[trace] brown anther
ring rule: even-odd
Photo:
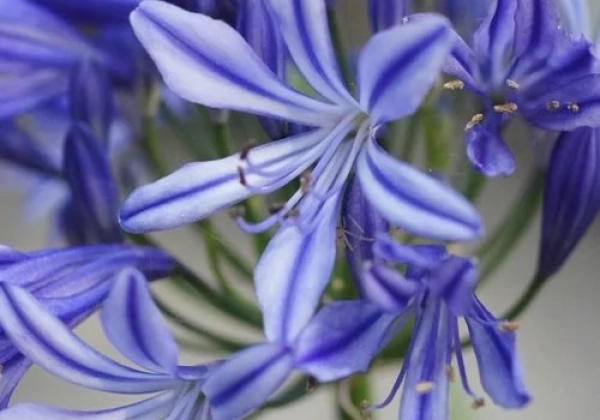
[[[290,218],[291,217],[295,217],[299,216],[299,211],[296,209],[291,209],[286,213],[286,217]]]
[[[250,139],[246,144],[242,146],[242,148],[240,152],[240,159],[242,160],[246,160],[250,151],[255,145],[255,144],[254,140]]]
[[[415,387],[415,391],[419,394],[424,394],[428,393],[432,391],[434,387],[434,382],[424,381],[423,382],[419,382]]]
[[[448,379],[451,383],[455,382],[456,378],[456,371],[454,367],[450,365],[447,365],[445,368],[445,372],[448,378]]]
[[[513,332],[519,330],[520,326],[519,322],[515,322],[507,321],[507,322],[500,323],[498,327],[501,331],[508,332]]]
[[[569,103],[567,107],[569,111],[573,112],[571,113],[576,113],[580,112],[580,106],[576,103]]]
[[[484,115],[482,114],[477,114],[472,117],[472,118],[465,126],[465,131],[469,131],[470,130],[483,121],[484,117]]]
[[[505,113],[512,114],[516,112],[519,106],[515,103],[509,102],[511,103],[507,103],[493,106],[494,111],[500,113]]]
[[[464,89],[465,85],[463,81],[456,79],[443,84],[443,88],[445,89],[454,91],[455,90],[460,90]]]
[[[247,182],[243,168],[240,166],[238,166],[237,169],[239,177],[240,184],[244,186],[247,186]]]
[[[300,186],[301,191],[305,194],[308,192],[310,185],[312,179],[310,171],[305,171],[301,176],[300,181],[301,185]]]
[[[473,410],[477,410],[485,406],[485,400],[482,398],[476,398],[471,405],[471,407]]]
[[[520,87],[519,83],[511,79],[507,79],[506,82],[507,87],[513,90],[517,90],[521,88]]]
[[[234,219],[245,216],[244,215],[244,210],[242,207],[236,206],[237,207],[233,207],[228,210],[229,216]]]
[[[272,215],[278,213],[283,210],[284,206],[285,208],[285,203],[275,203],[271,205],[270,205],[268,209],[269,213]]]
[[[306,379],[306,391],[310,393],[314,391],[316,389],[317,385],[317,381],[315,377],[311,376],[307,376]]]
[[[345,288],[345,283],[343,279],[339,277],[336,277],[332,279],[331,284],[331,288],[336,292],[340,292],[344,290]]]
[[[547,110],[552,111],[558,110],[559,109],[561,105],[559,101],[555,100],[551,100],[553,101],[549,101],[546,105]]]
[[[371,415],[371,406],[368,401],[364,400],[360,403],[360,404],[359,408],[362,419],[367,420],[371,420],[372,416]]]

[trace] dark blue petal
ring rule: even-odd
[[[512,174],[516,168],[516,164],[512,154],[502,138],[500,134],[502,121],[500,116],[490,111],[482,122],[468,129],[466,136],[467,154],[472,164],[483,174],[490,177],[499,176],[506,176]]]
[[[600,129],[581,128],[569,133],[563,133],[554,147],[548,171],[544,195],[542,233],[540,254],[537,272],[544,277],[550,276],[558,270],[576,247],[600,209]]]
[[[409,304],[419,289],[419,283],[408,280],[401,275],[397,270],[381,263],[376,263],[366,264],[363,270],[360,286],[361,294],[364,298],[382,310],[391,313],[398,313],[404,310]]]
[[[60,168],[58,168],[53,158],[25,131],[20,129],[10,121],[0,122],[0,157],[5,160],[24,168],[37,172],[43,176],[56,175],[60,173]]]
[[[479,64],[477,58],[472,50],[460,36],[456,32],[452,31],[450,36],[453,42],[450,54],[447,56],[442,68],[443,73],[448,75],[463,82],[468,90],[479,93],[485,94],[487,88],[486,84],[480,83]]]
[[[405,245],[400,243],[389,235],[379,235],[376,239],[374,246],[374,252],[380,257],[390,262],[397,264],[406,264],[411,268],[426,270],[430,270],[438,266],[441,261],[447,256],[447,252],[444,246],[440,245]]]
[[[478,276],[478,272],[476,262],[472,259],[454,256],[450,256],[442,262],[436,270],[432,271],[426,281],[427,286],[430,291],[444,301],[454,316],[463,315],[471,310],[473,291]]]
[[[473,317],[466,317],[467,325],[478,365],[482,386],[495,403],[505,408],[520,408],[526,405],[531,398],[523,382],[523,373],[516,349],[516,336],[514,332],[501,330],[497,320],[485,308],[480,302],[476,300],[473,312]]]
[[[560,23],[555,3],[551,0],[529,0],[527,1],[519,1],[517,10],[515,16],[516,25],[515,30],[515,56],[531,62],[538,60],[543,60],[550,54],[559,31]]]
[[[309,323],[294,346],[296,359],[295,364],[296,368],[313,376],[322,382],[340,379],[357,372],[365,372],[374,357],[384,343],[387,330],[396,318],[396,314],[387,314],[383,312],[376,306],[363,301],[339,301],[327,305],[321,309]]]
[[[88,243],[118,243],[122,241],[123,237],[117,220],[119,204],[118,188],[112,174],[107,149],[83,123],[75,122],[68,133],[65,146],[64,173],[71,190],[71,204],[73,208],[70,216],[75,218],[79,228],[83,229],[87,233]]]
[[[261,407],[270,396],[280,387],[293,370],[293,357],[288,350],[278,345],[268,343],[254,346],[246,349],[234,355],[211,374],[202,387],[210,405],[213,420],[226,420],[242,418],[251,412]]]
[[[140,2],[140,0],[86,0],[84,3],[79,0],[32,0],[49,8],[66,18],[76,20],[82,22],[107,24],[105,23],[126,23],[129,14]]]
[[[8,360],[2,360],[2,378],[0,381],[0,413],[4,413],[4,409],[8,406],[13,393],[22,378],[33,363],[20,354],[16,354]]]
[[[410,0],[369,0],[368,7],[369,18],[373,32],[378,32],[390,28],[395,25],[400,24],[405,16],[409,14],[410,4]]]

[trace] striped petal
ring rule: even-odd
[[[120,215],[122,228],[130,232],[145,232],[154,230],[169,229],[199,220],[253,195],[253,191],[262,189],[265,194],[275,190],[270,186],[281,184],[282,179],[287,183],[299,175],[317,159],[325,146],[328,130],[323,129],[280,140],[252,148],[244,159],[241,153],[219,160],[188,164],[170,175],[152,184],[137,189],[130,195],[122,206]],[[247,165],[251,161],[253,167],[260,169],[254,170]],[[244,173],[242,181],[240,170]]]
[[[175,375],[178,355],[178,348],[166,323],[152,299],[146,279],[138,272],[134,270],[128,270],[121,273],[114,281],[110,293],[103,306],[101,317],[103,328],[108,339],[123,356],[150,371],[171,374]]]
[[[407,307],[419,288],[419,283],[405,279],[397,270],[382,263],[365,264],[361,284],[361,293],[364,298],[382,310],[393,314],[401,312]]]
[[[202,390],[206,396],[210,405],[213,420],[230,420],[242,418],[263,405],[268,398],[280,387],[293,370],[293,357],[286,349],[276,344],[258,344],[236,354],[214,371],[204,384]]]
[[[433,239],[450,240],[470,240],[480,236],[483,230],[481,219],[476,209],[466,199],[438,180],[421,172],[409,165],[396,160],[382,150],[374,141],[370,140],[358,158],[357,171],[364,192],[375,208],[391,223],[413,234]]]
[[[372,37],[360,54],[358,65],[358,80],[360,95],[360,104],[370,115],[374,125],[398,119],[411,114],[417,109],[439,76],[443,64],[452,46],[451,30],[447,20],[438,16],[422,16],[418,19],[379,33]]]
[[[332,102],[354,107],[355,101],[350,95],[341,78],[327,23],[327,8],[324,0],[307,1],[301,0],[270,0],[271,8],[279,24],[280,30],[284,38],[290,54],[301,72],[311,86],[324,97]]]
[[[121,393],[140,394],[165,390],[177,384],[178,380],[171,377],[138,371],[117,363],[97,352],[75,336],[67,326],[48,312],[26,291],[20,287],[1,283],[0,288],[0,322],[6,333],[13,343],[22,353],[36,364],[53,374],[72,383],[92,389]]]
[[[309,232],[304,232],[299,226],[289,225],[282,227],[269,243],[257,265],[254,274],[257,297],[263,313],[264,327],[265,334],[269,340],[287,343],[292,343],[313,315],[322,294],[330,278],[335,260],[336,244],[336,223],[339,194],[327,199],[320,213],[315,216],[319,223]]]
[[[168,86],[185,99],[211,107],[233,109],[268,116],[272,116],[314,126],[331,124],[332,116],[340,114],[336,107],[319,102],[288,88],[265,64],[237,32],[227,24],[204,15],[191,13],[162,1],[149,0],[144,2],[131,14],[131,23],[137,36],[157,65]]]
[[[369,0],[368,7],[369,18],[373,32],[377,32],[388,29],[401,23],[403,18],[409,13],[410,3],[408,0]]]

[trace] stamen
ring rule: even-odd
[[[244,186],[247,186],[247,182],[243,168],[240,166],[238,166],[237,169],[239,177],[240,184]]]
[[[306,171],[301,175],[300,182],[301,186],[300,187],[302,192],[306,194],[308,192],[312,178],[311,173],[310,171]]]
[[[471,407],[473,410],[477,410],[485,406],[485,400],[482,398],[476,398],[471,405]]]
[[[455,382],[456,378],[456,371],[454,367],[450,365],[448,365],[445,367],[445,371],[449,381],[452,383]]]
[[[307,376],[306,379],[306,391],[309,393],[313,392],[316,388],[317,384],[316,378],[312,376]]]
[[[519,106],[515,103],[511,102],[509,103],[502,104],[498,105],[495,105],[493,109],[494,109],[495,112],[512,114],[516,112]]]
[[[519,83],[511,79],[507,79],[506,82],[507,87],[511,89],[516,90],[520,89],[520,87]]]
[[[501,331],[508,332],[512,332],[516,331],[520,329],[520,324],[517,322],[513,322],[507,321],[507,322],[500,323],[498,327]]]
[[[559,101],[555,100],[551,100],[553,101],[549,101],[546,105],[547,110],[552,111],[558,110],[559,109],[561,105]]]
[[[269,214],[273,215],[278,213],[282,211],[284,208],[286,204],[287,203],[281,202],[280,203],[276,203],[272,204],[268,207],[268,210]]]
[[[372,419],[371,410],[371,406],[367,400],[363,400],[360,404],[359,408],[362,419],[366,420],[370,420]]]
[[[419,394],[425,394],[431,392],[434,388],[435,384],[432,382],[427,381],[423,381],[418,383],[415,387],[416,392]]]
[[[445,89],[454,91],[455,90],[460,90],[464,89],[465,85],[463,81],[456,79],[443,84],[443,88]]]
[[[255,141],[252,139],[250,139],[244,146],[243,144],[240,154],[240,159],[242,160],[246,160],[250,151],[255,145]]]
[[[580,106],[576,103],[569,103],[567,107],[569,111],[570,111],[573,113],[579,113],[581,109]]]
[[[472,117],[472,118],[465,126],[465,131],[469,131],[470,130],[483,121],[484,117],[484,115],[482,114],[477,114]]]
[[[244,207],[237,206],[230,208],[228,211],[230,217],[234,219],[241,218],[239,217],[244,217],[245,213],[245,212],[243,208]]]

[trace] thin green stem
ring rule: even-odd
[[[362,420],[363,416],[361,412],[361,406],[371,400],[371,391],[367,375],[359,374],[345,380],[341,381],[336,384],[336,397],[338,420]]]
[[[348,86],[352,86],[352,75],[348,61],[341,31],[341,28],[338,21],[336,13],[330,8],[327,13],[329,27],[336,56],[342,76]]]
[[[546,283],[547,278],[543,277],[539,275],[535,275],[522,295],[503,316],[502,319],[513,320],[518,318],[529,308],[531,304],[539,294]]]

